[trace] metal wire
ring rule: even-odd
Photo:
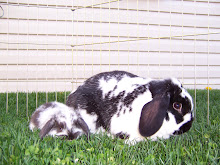
[[[98,9],[109,10],[109,7],[97,7],[92,5],[90,6],[84,7],[86,6],[72,6],[56,5],[38,4],[34,4],[20,3],[4,2],[0,2],[1,5],[17,6],[28,7],[45,8],[56,9],[60,9],[73,10],[73,11],[78,8],[83,8],[81,9],[87,8]],[[181,14],[183,13],[185,15],[194,15],[194,13],[186,12],[171,11],[171,14]],[[110,10],[121,10],[132,11],[136,11],[136,9],[122,8],[117,8],[111,7]],[[154,10],[148,9],[147,10],[139,9],[140,12],[158,12],[158,10]],[[160,13],[170,13],[170,11],[160,10]],[[196,14],[199,15],[208,16],[208,14],[198,13]],[[219,14],[210,14],[210,16],[220,16]],[[148,0],[147,0],[148,2],[150,1]],[[122,0],[117,0],[120,1]],[[191,1],[194,2],[196,1]],[[218,3],[220,2],[215,2]],[[198,2],[197,0],[196,2]],[[214,1],[213,3],[215,3]]]
[[[4,10],[1,5],[0,7],[2,11],[2,15],[0,17],[1,19],[4,15]]]
[[[205,33],[197,34],[179,35],[175,36],[159,37],[137,37],[123,36],[119,36],[119,38],[129,38],[126,40],[119,40],[103,42],[95,43],[87,43],[76,45],[74,45],[63,43],[56,44],[52,43],[40,43],[22,42],[6,42],[0,41],[0,43],[5,44],[13,44],[18,45],[16,44],[23,45],[21,44],[28,45],[42,45],[46,46],[50,45],[57,46],[70,46],[74,47],[81,46],[95,45],[102,44],[113,43],[128,42],[132,41],[149,40],[161,39],[184,40],[195,40],[193,39],[181,39],[181,37],[186,37],[195,36],[193,37],[205,35],[220,34],[220,32],[213,32],[211,33]],[[220,40],[213,40],[197,39],[197,41],[220,41]],[[89,35],[85,36],[84,34],[84,37],[91,37]],[[23,34],[16,33],[16,35],[21,35]],[[102,36],[100,37],[108,37],[109,39],[109,36]],[[116,36],[110,36],[111,37],[117,38],[116,37]],[[79,37],[79,35],[76,35],[76,37]],[[93,35],[92,37],[98,37]],[[133,39],[128,39],[130,38],[135,38]],[[13,33],[12,35],[14,35]],[[28,35],[27,33],[26,35]]]
[[[203,85],[211,86],[220,85],[218,82],[219,76],[214,76],[211,72],[211,68],[220,66],[216,63],[211,63],[211,59],[212,55],[220,55],[219,49],[212,49],[212,42],[219,42],[219,39],[212,37],[214,35],[220,34],[218,24],[210,23],[212,18],[219,17],[220,13],[211,11],[211,4],[218,5],[220,2],[209,0],[208,1],[198,0],[182,0],[182,4],[187,1],[187,4],[194,3],[195,7],[195,11],[188,10],[172,11],[172,9],[162,9],[161,1],[157,0],[158,8],[150,9],[150,0],[147,0],[147,7],[143,9],[140,5],[142,1],[137,0],[137,6],[130,8],[128,0],[123,2],[124,6],[121,5],[119,0],[110,0],[107,2],[94,4],[94,0],[88,6],[76,5],[73,0],[71,5],[52,5],[36,3],[26,3],[0,2],[0,7],[4,14],[0,18],[7,23],[7,30],[1,31],[0,35],[5,36],[5,39],[1,39],[0,43],[1,45],[0,50],[6,50],[7,55],[13,51],[18,52],[17,60],[9,63],[0,63],[0,67],[7,67],[6,77],[0,78],[0,82],[7,82],[6,111],[8,111],[8,99],[9,83],[16,83],[17,92],[16,99],[17,101],[16,110],[19,114],[19,107],[18,102],[20,98],[19,83],[26,83],[26,110],[27,116],[29,115],[28,106],[29,97],[28,94],[30,85],[34,82],[50,83],[54,82],[55,90],[58,91],[58,83],[62,82],[67,83],[72,83],[72,90],[87,78],[87,67],[93,74],[96,72],[119,67],[132,71],[138,67],[138,73],[141,67],[146,68],[149,77],[151,67],[158,68],[163,72],[163,67],[170,68],[168,71],[173,74],[172,70],[178,67],[182,68],[181,73],[177,78],[182,79],[184,85],[190,85],[195,87],[195,112],[196,110],[196,90],[198,86]],[[65,73],[59,77],[58,75],[52,76],[46,75],[46,77],[34,76],[27,74],[27,76],[18,76],[12,77],[8,76],[9,70],[11,66],[17,67],[27,67],[26,72],[31,72],[28,67],[34,67],[39,75],[40,73],[40,67],[46,67],[47,69],[54,68],[58,70],[60,66],[65,66]],[[66,30],[58,34],[57,30],[50,35],[48,29],[44,35],[39,29],[41,23],[48,25],[53,22],[60,24],[70,24],[74,25],[70,34]],[[141,12],[147,15],[160,13],[160,15],[165,14],[170,16],[169,21],[165,22],[158,21],[158,22],[142,21],[140,18]],[[29,55],[34,51],[39,56],[43,50],[46,57],[46,63],[40,61],[32,62],[23,60],[20,51],[27,51]],[[9,16],[9,10],[13,11],[11,6],[16,6],[21,9],[36,8],[38,16],[34,17],[29,17],[29,10],[27,10],[27,15],[19,15]],[[208,20],[208,24],[184,24],[183,16],[202,16],[204,21]],[[173,40],[178,42],[189,41],[194,44],[194,49],[171,49]],[[156,53],[160,55],[158,64],[150,63],[148,57],[143,65],[140,56]],[[185,62],[174,64],[174,57],[179,56],[183,62],[188,53],[194,55],[194,63],[186,64]],[[44,44],[39,41],[30,41],[29,38],[39,38],[37,37],[47,38],[54,37],[58,39],[62,37],[65,39],[59,43],[47,40]],[[60,63],[57,61],[50,63],[48,54],[55,50],[55,59],[59,57],[59,52],[65,59],[65,63]],[[128,33],[120,34],[119,27],[125,25],[132,27],[136,35]],[[96,33],[95,25],[99,24],[107,26],[107,33]],[[39,18],[42,7],[46,14],[50,14],[49,8],[57,11],[51,18],[45,16],[41,18]],[[203,5],[209,5],[208,10],[197,14],[197,3],[203,3]],[[159,37],[151,37],[149,27],[159,27]],[[170,55],[172,61],[163,65],[161,55],[166,53]],[[117,19],[111,19],[111,15],[101,15],[103,11],[107,13],[109,11],[118,11]],[[194,75],[184,75],[184,67],[194,67]],[[207,122],[209,125],[209,114],[210,92],[208,87],[207,98]],[[197,76],[198,67],[207,68],[207,75]],[[150,40],[158,40],[158,49],[150,49]],[[71,17],[58,17],[58,11],[73,13]],[[84,29],[80,29],[85,33],[78,34],[75,28],[79,23],[84,24]],[[207,57],[207,63],[199,64],[197,60],[200,55]],[[179,16],[183,19],[181,23],[172,22],[172,15]],[[170,49],[159,49],[163,46],[162,42],[166,40],[170,43]],[[28,30],[23,32],[20,25],[22,21],[28,23]],[[197,48],[198,41],[202,41],[203,46],[207,42],[207,50]],[[36,31],[30,31],[29,23],[37,22],[37,26]],[[78,17],[82,10],[85,17],[92,13],[92,17],[88,20]],[[11,22],[19,22],[14,26],[18,26],[17,31],[10,31]],[[172,28],[177,28],[183,32],[177,35],[172,35]],[[137,41],[146,41],[146,49],[140,49],[140,43]],[[100,20],[95,18],[94,13],[95,10],[100,10]],[[92,31],[89,35],[86,32],[87,24],[91,25]],[[95,55],[100,52],[100,63],[96,63]],[[127,63],[120,63],[120,55],[123,54]],[[86,61],[86,53],[91,51],[89,64]],[[38,95],[37,93],[40,89],[37,83],[36,102],[36,108],[38,105]],[[67,62],[67,54],[72,51],[72,59]],[[162,34],[162,28],[168,29],[170,34]],[[72,69],[72,76],[67,78],[65,74],[70,70]],[[128,44],[128,49],[119,46],[122,42]],[[116,62],[111,63],[114,57],[113,53],[117,54],[118,58]],[[142,34],[141,27],[146,27],[148,33]],[[129,14],[136,15],[136,20],[130,20]],[[118,26],[117,31],[112,34],[112,26]],[[125,13],[124,20],[120,19],[120,12]],[[161,71],[155,78],[161,78],[163,73]],[[188,27],[192,32],[183,33]],[[135,53],[137,62],[132,61]],[[7,10],[3,10],[2,5],[7,6]],[[72,41],[67,41],[67,37],[72,37]],[[46,101],[48,101],[48,90],[46,93]],[[9,37],[13,37],[18,40],[10,40]],[[133,43],[137,44],[135,48],[131,47]],[[55,100],[59,99],[56,92]],[[207,29],[208,33],[202,33]],[[194,79],[194,83],[188,81]],[[27,41],[22,38],[27,37]],[[202,32],[196,32],[197,29]],[[92,40],[86,41],[87,38]],[[208,36],[206,38],[200,36]],[[104,38],[104,42],[100,40]],[[115,48],[113,44],[117,44]],[[69,90],[65,86],[65,90]],[[77,38],[75,43],[74,38]],[[203,79],[208,80],[203,82]],[[27,58],[30,58],[28,54]]]
[[[207,50],[208,48],[207,52],[208,50],[207,59],[207,77],[208,75],[207,80],[208,81],[207,84],[208,88],[207,97],[207,124],[211,123],[209,121],[209,115],[210,107],[209,109],[210,101],[210,90],[209,92],[210,85],[209,78],[210,80],[209,69],[209,64],[210,66],[209,61],[210,45],[209,41],[210,35],[206,36],[208,37],[208,41],[207,45],[208,43]],[[210,25],[210,19],[209,15],[210,11],[210,0],[208,0],[208,34],[210,31],[209,27]]]
[[[135,22],[128,22],[124,21],[126,22],[110,21],[101,21],[104,24],[110,24],[108,23],[115,24],[119,24],[117,23],[122,24],[133,25],[137,25],[137,23]],[[143,26],[147,25],[154,26],[158,26],[160,25],[162,27],[167,27],[171,26],[168,24],[164,24],[148,23],[139,23],[139,25],[143,25]],[[77,20],[78,23],[85,23],[83,22],[90,23],[100,23],[100,21],[94,21],[93,19],[93,21]],[[53,22],[57,20],[53,19],[38,19],[38,21],[42,21]],[[19,20],[24,21],[28,19],[25,18],[7,18],[9,20]],[[206,26],[197,26],[197,28],[205,29],[209,28]],[[220,27],[210,26],[209,29],[220,29]],[[186,25],[185,25],[182,27],[188,28],[194,28],[194,26]],[[172,27],[181,27],[183,26],[181,25],[172,25]],[[66,20],[66,22],[75,22],[77,21],[71,20]],[[64,22],[64,20],[62,19],[60,19],[56,21],[60,22]],[[29,19],[31,21],[37,21],[37,19]],[[51,35],[55,35],[53,34],[47,34],[48,36]],[[1,18],[4,19],[5,19],[5,18]]]
[[[126,42],[137,41],[144,40],[148,40],[159,39],[157,40],[163,39],[178,38],[182,37],[197,36],[205,35],[216,34],[220,34],[220,32],[215,32],[211,33],[206,33],[196,34],[180,35],[173,36],[159,37],[141,37],[141,38],[139,37],[135,39],[131,39],[116,41],[118,40],[114,41],[103,42],[95,43],[82,44],[76,45],[70,45],[73,47],[88,45],[95,45],[102,44],[111,43]]]
[[[194,56],[194,83],[195,81],[194,86],[194,117],[196,121],[197,104],[197,68],[196,57],[197,53],[195,52],[197,52],[196,47],[196,42],[197,40],[195,35],[194,38],[194,53],[195,51]],[[195,0],[194,4],[195,10],[195,15],[197,14],[196,11],[196,7],[197,5]],[[196,33],[196,24],[194,28],[194,33]]]
[[[74,9],[70,9],[73,11],[80,10],[78,9],[90,8],[94,8],[96,6],[100,6],[105,4],[109,4],[115,2],[122,1],[120,0],[112,0],[114,1],[102,2],[104,3],[93,4],[93,1],[92,4],[94,5],[84,6],[78,6],[78,7]]]
[[[211,1],[207,0],[208,1],[203,0],[196,0],[196,2],[205,3],[220,3],[220,2],[216,0],[217,1],[213,0],[212,1],[210,0]],[[195,0],[194,0],[184,0],[182,1],[195,2]]]

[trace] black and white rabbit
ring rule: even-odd
[[[48,135],[55,136],[63,136],[70,140],[78,138],[80,135],[85,134],[88,136],[89,132],[89,128],[85,122],[76,111],[72,110],[73,109],[69,107],[64,104],[56,102],[49,102],[51,103],[46,103],[37,108],[32,115],[29,126],[29,128],[33,131],[35,128],[40,129],[40,137],[41,139],[46,136]]]
[[[89,127],[91,133],[102,132],[106,131],[110,134],[123,139],[128,139],[129,142],[133,141],[138,142],[146,139],[146,138],[154,140],[158,138],[166,139],[173,135],[178,135],[188,131],[191,127],[193,120],[193,103],[192,98],[177,79],[173,78],[161,80],[146,79],[124,71],[114,71],[110,72],[106,72],[98,74],[90,78],[69,95],[66,104],[76,110],[78,110],[82,117]]]

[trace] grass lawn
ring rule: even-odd
[[[220,90],[210,90],[209,99],[210,97],[210,112],[209,116],[210,122],[208,126],[207,121],[207,91],[203,90],[198,90],[196,96],[196,119],[190,131],[181,136],[173,137],[167,140],[160,140],[155,142],[151,141],[141,142],[133,146],[129,146],[119,139],[112,139],[106,136],[96,135],[92,135],[88,141],[84,135],[77,140],[67,141],[57,138],[47,137],[42,140],[39,139],[39,131],[31,132],[28,127],[28,119],[26,110],[28,107],[28,116],[30,116],[36,107],[46,102],[46,100],[51,101],[55,100],[56,97],[59,102],[65,102],[65,93],[36,93],[27,94],[23,93],[9,93],[8,95],[4,93],[0,94],[0,164],[71,164],[113,164],[117,165],[122,164],[126,165],[133,164],[188,164],[219,164],[220,154],[220,139]],[[195,91],[191,90],[190,92],[194,98]],[[6,113],[6,107],[8,107],[8,113]]]

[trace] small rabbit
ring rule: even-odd
[[[77,90],[71,93],[68,97],[66,104],[78,111],[89,127],[91,133],[103,132],[106,131],[110,134],[119,138],[126,139],[130,142],[135,141],[134,143],[148,139],[156,140],[159,138],[166,139],[173,135],[178,135],[188,131],[191,127],[193,120],[193,103],[192,98],[186,90],[182,86],[178,80],[174,78],[159,80],[146,79],[124,71],[113,71],[111,72],[106,72],[95,75],[84,82],[83,85],[79,86]]]
[[[47,135],[56,136],[63,136],[70,140],[78,138],[80,135],[85,134],[88,136],[89,133],[89,129],[87,125],[77,112],[72,109],[72,108],[68,107],[64,104],[56,102],[49,102],[51,103],[46,103],[42,105],[38,108],[35,111],[32,115],[29,126],[29,128],[33,131],[35,128],[40,129],[40,137],[41,139]]]

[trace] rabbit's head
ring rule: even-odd
[[[55,102],[51,102],[42,105],[38,108],[36,110],[33,114],[30,123],[30,128],[32,131],[35,127],[36,128],[40,129],[40,137],[41,139],[46,136],[48,135],[55,136],[61,136],[65,137],[70,140],[78,138],[80,135],[85,134],[88,136],[89,132],[89,129],[86,123],[74,109],[67,106],[61,103]]]
[[[186,91],[178,80],[174,78],[170,78],[172,79],[168,79],[157,81],[155,80],[149,83],[149,89],[152,94],[152,100],[146,104],[143,107],[140,119],[139,128],[140,134],[145,137],[150,137],[151,139],[160,138],[169,138],[170,135],[176,135],[184,133],[190,129],[193,121],[193,103],[192,98],[187,91]]]

